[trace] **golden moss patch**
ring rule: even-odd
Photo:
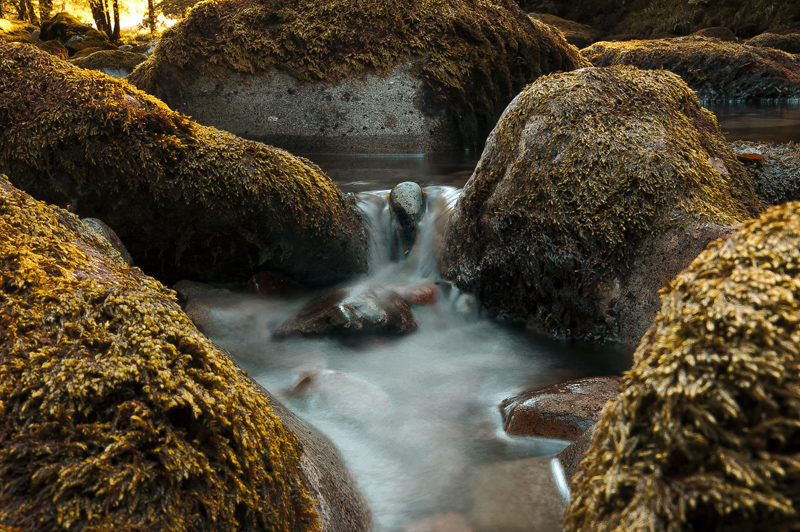
[[[386,75],[399,65],[412,61],[417,75],[426,81],[437,97],[451,104],[466,139],[477,129],[490,128],[506,104],[523,86],[542,74],[558,70],[571,70],[586,63],[575,50],[569,47],[561,34],[546,24],[531,22],[512,0],[423,0],[412,2],[397,0],[209,0],[194,7],[186,19],[166,32],[151,59],[130,75],[131,82],[158,97],[169,90],[158,85],[162,69],[179,68],[188,75],[196,72],[218,76],[230,71],[253,73],[279,69],[300,80],[333,82],[370,73]]]
[[[648,40],[621,42],[600,42],[580,51],[594,66],[632,65],[642,69],[667,69],[679,75],[703,99],[719,100],[742,99],[766,99],[800,97],[800,67],[791,55],[778,50],[748,46],[733,42],[723,42],[698,36],[674,39]]]
[[[613,328],[597,305],[614,290],[613,283],[627,272],[641,239],[693,220],[701,223],[736,224],[759,212],[760,205],[748,176],[721,134],[714,115],[700,107],[693,92],[675,75],[665,71],[642,71],[630,66],[589,69],[544,77],[526,87],[496,126],[473,176],[466,185],[448,225],[442,273],[464,289],[475,292],[490,310],[514,315],[558,335],[570,334],[590,339],[607,338]]]
[[[46,41],[56,39],[70,48],[74,51],[97,47],[112,50],[118,49],[110,41],[106,34],[97,30],[90,25],[81,23],[77,18],[67,12],[62,12],[55,15],[49,20],[43,23],[41,29],[41,38]]]
[[[25,43],[29,42],[31,34],[37,28],[31,24],[15,20],[14,21],[0,18],[0,40],[3,40],[7,42],[16,42]]]
[[[105,68],[123,70],[130,72],[139,64],[145,60],[145,56],[141,54],[117,50],[104,50],[97,51],[88,56],[70,60],[71,63],[81,68],[88,69],[101,70]]]
[[[123,81],[61,62],[31,47],[0,43],[0,170],[9,174],[15,185],[44,200],[71,208],[81,216],[99,218],[111,226],[143,269],[170,282],[183,278],[206,279],[247,279],[257,269],[275,269],[309,282],[330,280],[367,269],[366,235],[357,209],[315,164],[280,150],[195,123]]]
[[[763,33],[745,41],[746,45],[763,48],[774,48],[792,54],[800,54],[800,33],[796,33],[783,35],[772,33]]]
[[[12,187],[4,176],[0,176],[0,421],[0,528],[27,530],[68,530],[251,531],[260,530],[293,531],[318,530],[318,522],[298,468],[301,450],[294,435],[286,430],[253,380],[200,334],[177,305],[174,293],[136,269],[129,268],[109,245],[88,232],[74,215],[35,200]]]
[[[573,482],[573,499],[566,517],[567,531],[723,531],[800,530],[800,256],[800,202],[769,209],[760,219],[748,222],[734,236],[714,242],[664,290],[662,311],[635,353],[634,367],[626,374],[621,395],[605,409],[590,450]]]

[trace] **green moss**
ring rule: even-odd
[[[256,73],[276,68],[304,81],[336,82],[346,78],[370,74],[386,75],[399,65],[412,61],[417,75],[426,81],[436,97],[451,104],[465,138],[469,139],[474,130],[489,129],[505,106],[523,86],[542,74],[558,70],[570,70],[586,64],[559,32],[547,25],[531,21],[512,0],[423,0],[412,2],[401,0],[209,0],[194,7],[185,20],[166,31],[151,59],[130,75],[131,82],[157,97],[170,89],[159,85],[161,69],[180,68],[188,75],[195,73],[222,76],[227,72]]]
[[[83,217],[98,217],[113,228],[142,268],[170,283],[183,278],[244,280],[259,268],[281,270],[300,280],[320,283],[367,270],[366,233],[352,198],[345,197],[315,164],[280,150],[195,123],[123,81],[56,60],[34,48],[0,43],[0,151],[0,170],[11,176],[15,185],[42,199],[72,209]]]
[[[748,176],[720,132],[714,115],[700,107],[694,94],[676,75],[665,71],[645,71],[623,66],[587,70],[543,77],[526,88],[496,126],[474,175],[466,186],[448,226],[443,275],[476,294],[491,311],[513,315],[559,336],[568,334],[589,339],[609,338],[613,329],[597,306],[607,288],[627,273],[642,239],[693,220],[703,223],[736,224],[757,213],[761,207]]]
[[[178,305],[174,293],[123,262],[114,249],[85,229],[77,216],[37,201],[12,187],[4,175],[0,180],[0,409],[0,526],[27,530],[114,531],[119,530],[208,531],[303,531],[320,529],[299,468],[301,449],[294,434],[285,429],[256,383],[197,331]]]
[[[41,39],[45,41],[55,39],[77,52],[83,49],[97,47],[111,50],[118,49],[110,41],[108,36],[89,25],[81,22],[74,16],[65,12],[60,12],[41,25]]]
[[[783,51],[792,54],[800,54],[800,33],[796,33],[785,35],[770,33],[763,33],[747,40],[744,44],[751,46],[763,48],[771,48]]]
[[[110,69],[118,69],[130,72],[139,64],[145,60],[145,55],[117,50],[103,50],[97,51],[87,56],[70,60],[71,63],[81,68],[88,69],[101,70],[105,68]]]
[[[605,408],[592,444],[573,482],[573,499],[566,516],[567,531],[719,531],[800,530],[800,293],[800,203],[791,203],[768,210],[760,219],[747,222],[742,230],[729,238],[716,241],[664,290],[662,311],[634,354],[634,367],[626,374],[620,396]]]
[[[739,99],[744,100],[800,97],[800,74],[797,63],[791,55],[777,50],[758,48],[731,42],[723,42],[698,36],[691,36],[677,39],[637,40],[626,42],[600,42],[580,51],[594,66],[633,65],[643,69],[667,69],[679,75],[702,99],[717,100]]]
[[[29,42],[31,34],[37,28],[31,24],[14,20],[15,21],[0,18],[0,40],[8,42],[14,42],[25,43]]]

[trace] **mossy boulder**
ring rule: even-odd
[[[532,21],[513,1],[449,0],[440,1],[370,0],[359,2],[344,0],[213,0],[195,6],[185,20],[166,31],[152,57],[128,77],[131,82],[202,123],[296,151],[399,152],[437,151],[480,147],[505,106],[522,87],[544,73],[572,69],[587,64],[554,28]]]
[[[794,143],[778,144],[765,142],[737,141],[732,143],[732,148],[742,160],[749,161],[745,165],[753,181],[755,189],[760,198],[768,205],[776,205],[791,201],[800,201],[800,146]]]
[[[32,47],[0,43],[0,131],[0,170],[11,176],[15,185],[44,200],[70,208],[81,216],[102,219],[116,232],[141,268],[169,283],[182,279],[246,281],[256,270],[279,270],[302,282],[324,283],[367,270],[368,244],[362,220],[352,198],[344,195],[316,165],[286,152],[192,122],[154,98],[119,80],[54,59]]]
[[[529,13],[532,18],[556,27],[563,33],[568,43],[573,45],[580,49],[586,47],[600,39],[602,33],[588,25],[578,23],[574,21],[563,19],[554,15],[542,13]]]
[[[39,49],[62,60],[68,60],[69,52],[66,47],[57,40],[53,39],[47,41],[36,44]]]
[[[111,43],[109,37],[104,33],[99,31],[88,24],[85,24],[69,13],[61,12],[42,24],[40,38],[44,41],[55,39],[62,43],[69,50],[71,55],[86,48],[97,48],[113,50],[118,48]]]
[[[797,530],[800,517],[800,270],[800,203],[770,208],[760,219],[749,221],[734,236],[714,242],[664,290],[662,311],[634,354],[634,366],[625,376],[620,396],[603,410],[593,442],[572,484],[572,501],[565,520],[569,532],[649,530],[660,531],[726,531]]]
[[[756,47],[777,49],[792,54],[800,54],[800,33],[795,33],[784,35],[767,32],[748,39],[745,44]]]
[[[17,530],[317,531],[322,529],[303,460],[304,448],[276,415],[270,400],[247,374],[195,329],[176,301],[175,294],[139,270],[128,266],[108,243],[87,229],[75,215],[45,204],[14,188],[4,176],[0,178],[0,399],[0,529]]]
[[[678,74],[698,95],[699,99],[713,101],[800,98],[800,59],[784,52],[694,36],[684,38],[621,42],[600,42],[582,50],[582,54],[595,66],[632,65],[642,69],[666,69]]]
[[[492,133],[477,168],[463,190],[447,225],[442,275],[466,291],[475,293],[492,314],[505,315],[557,336],[570,335],[587,339],[616,339],[636,344],[658,311],[657,292],[664,282],[685,267],[706,245],[761,209],[748,175],[721,134],[714,116],[700,106],[693,92],[676,75],[665,71],[644,71],[628,66],[589,69],[543,77],[527,87],[510,105]]]
[[[135,67],[146,59],[144,55],[125,51],[115,50],[101,50],[93,53],[87,56],[71,60],[71,63],[81,68],[88,69],[97,70],[112,77],[124,78],[130,74],[135,68]]]
[[[7,42],[29,43],[32,32],[38,28],[31,24],[16,20],[11,20],[0,18],[0,40]]]

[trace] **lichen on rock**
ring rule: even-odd
[[[345,196],[315,164],[278,149],[194,123],[154,98],[121,81],[53,59],[32,47],[0,43],[0,171],[8,173],[15,185],[44,200],[70,209],[81,216],[99,218],[113,228],[142,269],[168,283],[182,279],[246,281],[256,270],[279,270],[303,282],[320,283],[367,271],[367,239],[362,220],[352,198]]]
[[[679,75],[698,95],[701,100],[723,101],[734,100],[783,99],[800,97],[800,61],[792,55],[778,50],[710,39],[697,35],[675,39],[639,40],[624,42],[598,42],[580,52],[595,66],[632,65],[642,69],[666,69]]]
[[[319,522],[301,470],[301,448],[295,435],[285,428],[257,384],[194,328],[177,303],[174,294],[136,268],[130,268],[107,242],[88,230],[76,216],[31,198],[0,177],[0,421],[0,528],[15,530],[79,530],[248,531],[319,531]]]
[[[527,87],[510,105],[492,133],[480,161],[453,211],[447,229],[442,274],[463,289],[475,293],[492,314],[505,314],[557,336],[569,335],[590,339],[615,339],[627,321],[648,320],[641,335],[658,309],[645,318],[634,314],[630,299],[641,295],[657,299],[656,288],[651,295],[625,292],[632,265],[646,247],[646,240],[678,231],[689,233],[740,223],[762,209],[748,176],[719,130],[715,117],[699,105],[694,94],[676,75],[665,71],[646,71],[626,66],[588,69],[543,77]],[[668,275],[657,277],[659,285],[686,266],[694,254]],[[623,306],[632,311],[624,317]],[[675,262],[670,255],[663,262]]]
[[[199,75],[222,77],[234,73],[257,74],[277,69],[303,82],[335,83],[372,74],[385,77],[402,65],[413,64],[413,76],[424,80],[438,102],[446,101],[466,148],[480,145],[507,103],[523,86],[544,73],[572,69],[587,64],[555,28],[530,20],[513,0],[488,1],[482,0],[369,0],[354,2],[347,0],[209,0],[194,7],[185,20],[166,31],[153,56],[130,75],[130,82],[170,103],[174,80],[167,72],[178,71],[186,84]]]
[[[761,218],[749,221],[736,234],[712,243],[693,263],[664,289],[662,310],[635,353],[633,368],[625,375],[621,395],[604,409],[593,443],[572,484],[572,501],[565,519],[568,532],[648,530],[657,531],[724,531],[797,530],[800,519],[800,296],[800,202],[770,208]]]

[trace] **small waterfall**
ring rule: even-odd
[[[425,212],[418,223],[416,240],[410,252],[396,261],[391,260],[393,240],[397,238],[392,222],[392,215],[389,203],[390,190],[382,190],[358,193],[358,203],[370,235],[370,275],[376,279],[404,282],[411,282],[428,278],[440,280],[439,262],[443,248],[444,231],[451,212],[462,190],[448,186],[429,186],[423,188],[426,205]]]

